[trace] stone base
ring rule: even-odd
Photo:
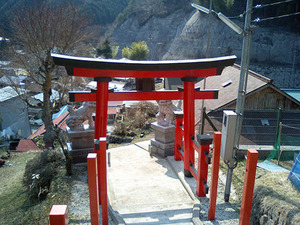
[[[81,149],[90,148],[94,148],[94,130],[91,130],[87,129],[89,130],[77,131],[70,131],[72,130],[67,131],[67,132],[72,144],[72,149]]]
[[[175,128],[175,126],[174,125],[170,125],[166,127],[165,127],[161,125],[157,124],[157,122],[153,122],[155,123],[151,123],[151,127],[153,130],[155,134],[155,139],[163,143],[167,143],[174,142]]]
[[[92,148],[75,149],[72,149],[72,145],[71,143],[67,143],[67,148],[69,153],[72,158],[74,164],[79,163],[86,163],[87,161],[87,155],[94,152],[94,147]]]
[[[169,156],[174,155],[174,143],[175,127],[174,125],[170,125],[167,127],[162,126],[155,122],[151,124],[151,128],[153,129],[155,136],[155,138],[151,140],[151,145],[150,147],[151,153],[158,155],[162,157],[166,157]]]
[[[158,155],[162,157],[166,157],[169,156],[174,155],[174,142],[168,143],[166,144],[161,142],[154,139],[151,139],[151,143],[150,147],[151,149],[151,153],[154,154]]]

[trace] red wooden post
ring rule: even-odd
[[[243,193],[242,197],[240,215],[239,224],[242,225],[249,225],[253,198],[253,194],[255,181],[256,169],[258,157],[258,152],[254,149],[249,149],[247,153],[247,159],[245,175],[244,182]]]
[[[102,210],[102,224],[104,225],[108,225],[108,216],[107,189],[107,177],[106,158],[106,137],[100,137],[99,142],[100,140],[100,168],[101,176],[100,174],[101,190],[100,195]]]
[[[111,78],[94,78],[97,82],[96,104],[96,108],[95,129],[95,138],[97,141],[101,137],[106,137],[107,125],[107,118],[108,98],[108,92],[109,94],[108,86],[108,82],[111,81]],[[100,178],[102,174],[100,170],[100,154],[98,154],[98,178],[99,198],[99,202],[101,205],[101,197],[100,199],[101,193],[101,185]],[[96,147],[93,152],[97,153]]]
[[[97,82],[97,86],[96,105],[96,112],[95,131],[95,139],[99,139],[99,137],[106,137],[107,125],[107,115],[108,101],[108,97],[109,93],[108,86],[109,81],[111,81],[111,78],[94,78]],[[97,129],[96,131],[96,127],[97,125]]]
[[[53,205],[50,211],[49,215],[50,221],[50,225],[67,225],[68,223],[67,209],[67,205]]]
[[[184,85],[184,96],[183,100],[184,104],[184,110],[183,108],[184,114],[184,175],[187,177],[191,177],[192,175],[189,170],[190,164],[191,162],[194,166],[194,151],[191,138],[194,137],[194,119],[195,111],[194,113],[195,103],[194,99],[195,95],[194,82],[197,79],[193,78],[182,78]]]
[[[99,225],[99,199],[98,182],[98,178],[97,159],[97,154],[95,153],[89,153],[87,157],[88,171],[88,176],[89,194],[90,204],[91,224],[94,225]]]
[[[207,178],[208,174],[208,165],[210,162],[209,150],[210,144],[211,144],[213,139],[208,135],[197,135],[197,140],[200,145],[198,164],[197,183],[196,192],[197,196],[201,197],[205,197],[208,192]]]
[[[183,114],[182,112],[178,113],[175,112],[175,118],[176,116],[175,125],[175,134],[174,151],[174,159],[177,161],[181,160],[180,153],[178,147],[182,148],[182,138],[180,125],[184,124],[183,123]]]
[[[213,151],[213,160],[212,165],[211,180],[210,195],[209,200],[209,204],[208,219],[210,220],[214,220],[215,218],[216,205],[217,195],[218,179],[219,171],[220,157],[221,137],[222,133],[220,132],[214,132]]]

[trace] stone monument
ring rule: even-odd
[[[166,157],[172,155],[174,155],[174,140],[175,130],[174,121],[175,123],[174,111],[182,110],[181,109],[181,100],[179,100],[177,106],[176,106],[169,100],[162,100],[158,101],[159,111],[156,116],[157,120],[158,121],[151,124],[151,128],[153,129],[155,136],[156,137],[151,140],[150,149],[150,154],[154,154],[158,155],[162,157]]]
[[[75,111],[72,106],[68,106],[69,116],[66,121],[66,125],[70,128],[66,130],[71,141],[70,143],[67,143],[68,150],[73,159],[73,163],[83,163],[87,161],[87,157],[88,153],[94,152],[94,127],[93,114],[96,108],[96,102],[84,102],[82,106]],[[86,129],[83,124],[87,119],[89,125]]]

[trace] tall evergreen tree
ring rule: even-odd
[[[146,42],[145,41],[141,41],[137,43],[135,42],[134,41],[130,47],[128,47],[128,46],[122,49],[122,55],[125,59],[126,58],[133,60],[144,60],[148,58],[149,54],[149,50]],[[136,78],[136,89],[142,91],[151,91],[155,89],[154,80],[153,78]]]
[[[97,49],[97,57],[102,57],[108,59],[112,58],[112,46],[111,48],[110,43],[108,39],[106,39],[104,43]]]

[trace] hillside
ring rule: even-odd
[[[120,46],[120,49],[131,44],[132,42],[144,40],[148,44],[150,51],[149,60],[174,59],[201,58],[206,56],[209,18],[206,14],[197,12],[191,5],[189,1],[184,2],[180,1],[181,7],[177,8],[171,7],[168,13],[164,13],[164,6],[172,6],[171,1],[160,1],[164,5],[157,8],[161,10],[151,14],[152,10],[152,6],[155,7],[152,0],[144,1],[142,9],[136,9],[127,14],[123,22],[118,24],[111,36],[112,44]],[[280,87],[291,88],[300,88],[300,64],[300,42],[299,33],[293,31],[295,24],[290,22],[288,26],[281,26],[281,23],[272,22],[272,28],[259,24],[253,30],[251,62],[250,68],[274,80],[275,84]],[[210,57],[214,57],[235,54],[238,58],[238,64],[242,50],[242,35],[238,35],[217,18],[213,15],[211,24],[210,46],[209,53]],[[243,22],[234,19],[234,22],[243,28]],[[243,12],[237,9],[236,14]],[[134,0],[132,0],[129,5],[130,6]]]
[[[62,3],[71,2],[83,8],[83,9],[93,20],[92,25],[105,25],[114,22],[115,18],[126,8],[130,0],[113,0],[115,1],[107,0],[66,0],[68,1],[60,0],[47,0],[56,3]],[[30,0],[22,0],[24,1],[16,0],[0,0],[0,21],[7,21],[12,13],[18,11],[18,8],[26,4],[31,5],[36,3],[38,4],[42,1]]]

